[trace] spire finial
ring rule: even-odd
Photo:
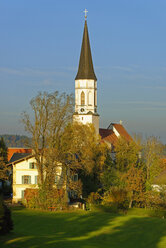
[[[84,11],[85,15],[85,21],[87,18],[87,12],[88,12],[86,8],[85,9]]]

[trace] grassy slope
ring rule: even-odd
[[[50,247],[65,248],[103,248],[107,247],[118,248],[162,248],[166,248],[166,219],[152,218],[144,216],[129,215],[123,216],[108,213],[98,212],[75,212],[71,213],[31,211],[31,210],[24,209],[22,210],[13,210],[14,230],[12,234],[0,238],[0,248],[6,247],[25,248],[41,248],[45,247],[50,248]]]

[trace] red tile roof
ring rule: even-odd
[[[133,139],[131,137],[123,126],[124,125],[118,124],[112,123],[112,124],[118,132],[122,138],[123,136],[127,141],[131,141]]]
[[[112,130],[108,129],[101,129],[100,127],[99,132],[99,133],[103,141],[106,141],[112,144],[113,145],[115,145],[118,139],[114,132]]]
[[[114,146],[115,146],[118,139],[118,138],[115,133],[112,129],[104,129],[100,128],[99,131],[100,137],[101,135],[102,141],[110,142],[109,143]],[[112,125],[117,131],[120,135],[120,136],[125,138],[127,141],[131,141],[132,139],[131,137],[123,126],[120,124],[111,123],[110,127]]]
[[[32,149],[24,148],[8,148],[8,160],[9,162],[14,153],[32,153]]]

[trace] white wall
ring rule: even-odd
[[[29,169],[29,163],[34,162],[34,163],[36,162],[35,158],[31,158],[27,160],[25,160],[15,165],[16,173],[16,184],[22,184],[22,176],[27,175],[31,176],[31,184],[35,184],[35,176],[39,175],[38,174],[38,173],[37,169]]]
[[[29,164],[33,162],[35,163],[36,161],[34,157],[33,157],[15,164],[14,166],[13,164],[13,202],[18,202],[16,201],[21,200],[22,195],[22,191],[23,191],[27,188],[34,188],[38,186],[35,183],[35,176],[39,175],[38,174],[38,170],[36,169],[29,169]],[[22,176],[26,176],[25,175],[31,176],[31,184],[22,184]],[[61,178],[62,169],[60,165],[58,168],[57,166],[57,175],[60,175],[60,177],[58,177],[58,179],[57,183],[60,182]]]
[[[83,123],[85,125],[89,123],[93,124],[95,128],[97,135],[99,132],[99,116],[92,115],[80,114],[78,115],[73,115],[73,121],[75,121]]]
[[[75,112],[81,113],[80,109],[83,108],[85,109],[85,113],[89,112],[90,111],[94,113],[97,106],[97,82],[96,82],[93,80],[88,80],[84,79],[86,80],[76,80],[75,83]],[[81,93],[84,92],[85,96],[85,105],[83,106],[81,106]]]

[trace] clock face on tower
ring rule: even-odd
[[[85,109],[83,108],[80,109],[81,112],[85,112]]]

